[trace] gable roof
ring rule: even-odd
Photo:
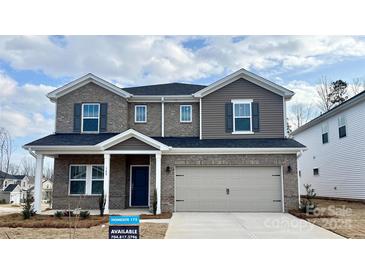
[[[13,176],[5,172],[1,171],[0,172],[0,179],[10,178]]]
[[[206,87],[207,86],[194,84],[178,83],[168,83],[166,84],[162,84],[142,86],[123,88],[123,90],[124,90],[132,94],[132,95],[141,96],[149,95],[150,96],[158,96],[181,95],[191,95],[202,89]]]
[[[287,89],[255,74],[246,70],[243,68],[217,81],[203,89],[200,90],[193,95],[196,97],[203,97],[229,84],[237,80],[242,78],[277,94],[284,97],[284,98],[289,99],[294,95],[294,92]]]
[[[89,73],[85,75],[49,93],[48,93],[47,97],[51,99],[52,101],[68,93],[89,83],[93,83],[102,87],[122,97],[127,98],[131,96],[131,94],[116,86],[107,81],[103,80],[102,78],[98,77],[91,73]]]
[[[365,90],[360,93],[354,96],[342,103],[338,105],[326,112],[315,118],[297,129],[291,133],[291,135],[295,135],[311,127],[316,125],[329,118],[337,114],[342,111],[350,108],[358,103],[359,103],[365,100]]]
[[[19,185],[15,184],[11,184],[7,186],[4,190],[4,192],[11,192]]]

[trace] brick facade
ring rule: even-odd
[[[284,204],[284,208],[286,212],[290,209],[294,209],[298,208],[297,158],[295,154],[291,154],[253,155],[250,154],[246,155],[163,155],[161,166],[162,172],[161,176],[162,192],[162,212],[166,211],[170,212],[174,210],[174,190],[175,170],[176,166],[283,166]],[[168,165],[172,171],[169,172],[165,172]],[[291,172],[289,173],[286,168],[290,165],[291,167]]]
[[[161,206],[162,212],[172,212],[174,209],[174,192],[175,170],[176,166],[283,166],[284,204],[285,211],[299,207],[298,205],[297,159],[295,154],[275,154],[271,155],[162,155],[161,170]],[[121,209],[129,207],[130,171],[130,165],[150,165],[150,207],[152,210],[153,193],[155,186],[155,156],[141,155],[130,155],[126,156],[118,155],[112,155],[111,160],[110,183],[110,209]],[[63,209],[80,207],[86,209],[98,209],[98,197],[92,196],[68,196],[69,174],[69,168],[70,164],[103,164],[104,159],[102,155],[60,155],[55,161],[55,177],[53,195],[53,209]],[[291,165],[291,171],[289,174],[287,167]],[[166,171],[169,165],[170,171]]]

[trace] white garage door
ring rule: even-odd
[[[242,211],[251,212],[282,212],[281,171],[280,167],[177,167],[175,175],[176,191],[176,211],[209,211],[238,212]]]

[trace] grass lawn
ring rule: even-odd
[[[314,199],[314,202],[318,205],[319,216],[308,216],[305,214],[299,214],[296,212],[290,212],[296,216],[305,219],[310,222],[317,225],[336,233],[347,238],[365,239],[365,203],[357,202],[340,201],[336,200]]]
[[[99,217],[101,216],[91,216],[86,219],[81,219],[73,217],[63,217],[60,219],[52,216],[40,215],[33,216],[31,219],[24,220],[21,214],[17,213],[1,216],[0,217],[0,239],[108,239],[108,224],[109,216]],[[140,238],[145,239],[159,239],[164,238],[168,225],[164,223],[140,223]]]

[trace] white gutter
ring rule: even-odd
[[[164,130],[165,132],[164,128],[165,130],[164,123],[164,105],[165,107],[164,102],[164,97],[162,97],[161,100],[161,136],[164,137]]]

